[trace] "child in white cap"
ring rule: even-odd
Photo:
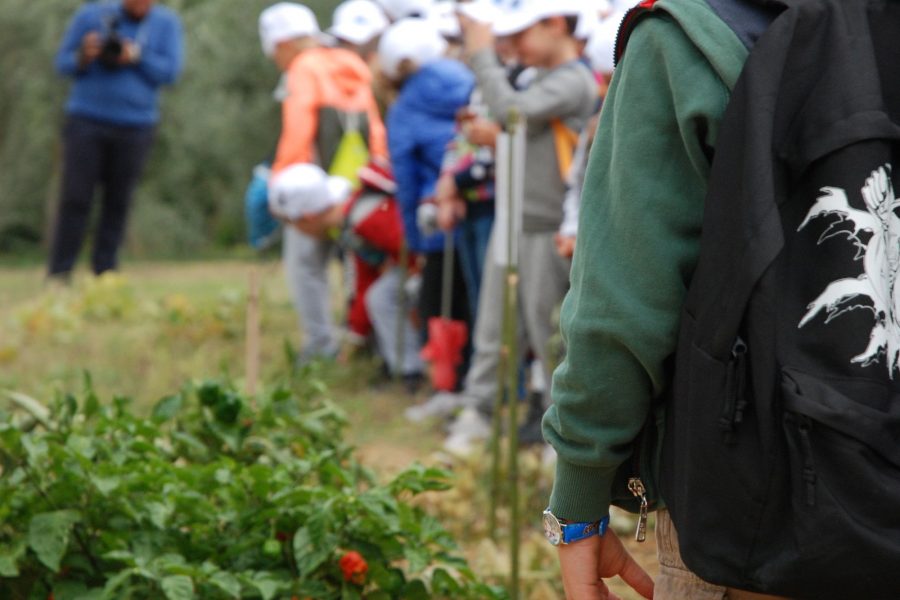
[[[437,210],[433,200],[446,146],[454,136],[457,111],[467,105],[475,80],[463,63],[443,57],[448,44],[429,19],[411,18],[396,22],[384,33],[379,45],[379,60],[383,72],[399,89],[399,95],[387,114],[388,141],[397,187],[397,197],[403,219],[404,232],[410,251],[423,257],[422,282],[418,308],[422,323],[440,315],[445,235],[438,231],[434,219]],[[455,261],[451,318],[458,320],[468,320],[468,305],[459,261]]]
[[[383,9],[373,0],[346,0],[335,8],[332,19],[332,25],[326,32],[335,38],[339,45],[355,51],[370,65],[377,54],[377,45],[381,35],[390,23]]]
[[[280,2],[264,10],[259,16],[259,30],[263,52],[285,73],[286,91],[282,106],[282,128],[272,169],[273,180],[277,180],[280,173],[293,165],[313,164],[328,172],[334,165],[339,146],[348,130],[357,130],[365,138],[370,156],[387,158],[385,130],[371,89],[371,73],[367,65],[356,53],[344,48],[327,48],[321,44],[321,33],[315,16],[308,7],[293,2]],[[295,219],[285,230],[283,251],[286,275],[304,335],[301,360],[337,355],[338,345],[333,329],[327,266],[334,253],[334,242],[327,238],[324,231],[310,230],[303,219]]]
[[[347,179],[337,176],[330,176],[320,167],[311,163],[299,163],[284,169],[272,178],[269,188],[269,207],[274,216],[293,223],[303,230],[316,234],[330,226],[339,224],[335,217],[340,214],[343,204],[349,197],[353,188]]]
[[[552,316],[568,289],[569,261],[558,254],[555,241],[563,218],[563,205],[574,143],[564,144],[563,134],[574,139],[596,107],[598,92],[594,74],[580,58],[580,45],[574,34],[585,3],[575,0],[520,0],[505,4],[483,0],[459,6],[465,51],[490,114],[502,122],[513,108],[524,118],[527,127],[522,230],[518,235],[520,312],[525,337],[517,347],[532,349],[545,369],[557,362],[548,344],[556,332]],[[504,270],[488,260],[483,275],[472,366],[458,403],[472,408],[463,411],[450,428],[451,434],[444,446],[451,451],[468,451],[475,441],[484,439],[490,433],[489,418],[497,387],[497,369],[501,334],[496,307],[501,306]],[[534,68],[534,77],[524,90],[511,85],[495,51],[495,37],[508,37],[522,65]],[[518,433],[522,443],[541,443],[540,417],[550,401],[546,395],[533,394],[525,426]],[[550,373],[545,370],[543,380],[550,381]],[[487,254],[492,255],[495,235]]]

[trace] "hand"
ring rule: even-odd
[[[471,143],[476,145],[494,147],[496,142],[497,137],[501,131],[500,126],[492,120],[481,117],[477,117],[464,122],[462,126],[462,131],[467,140]]]
[[[435,202],[439,205],[452,202],[459,199],[458,192],[455,180],[451,173],[445,173],[440,176],[436,184],[435,191]]]
[[[471,56],[484,49],[492,49],[494,46],[494,37],[491,24],[477,21],[463,14],[457,13],[462,34],[464,50],[466,56]]]
[[[101,38],[99,32],[92,31],[85,34],[82,39],[78,57],[79,67],[84,68],[97,59],[100,54],[102,46]]]
[[[574,254],[576,239],[574,236],[564,236],[560,234],[556,234],[555,239],[556,248],[559,255],[564,258],[571,258]]]
[[[438,209],[437,223],[439,228],[445,231],[451,231],[456,225],[460,221],[465,218],[466,212],[466,205],[464,201],[456,199],[452,201],[439,204]]]
[[[118,61],[120,65],[128,65],[137,63],[140,59],[141,51],[140,47],[135,43],[129,40],[122,40],[122,51],[119,57]]]
[[[618,575],[633,589],[644,598],[652,599],[654,584],[650,577],[628,553],[614,531],[609,528],[603,536],[595,536],[572,544],[560,545],[558,549],[563,581],[567,600],[619,600],[617,596],[610,592],[603,579]]]

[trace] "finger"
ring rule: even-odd
[[[574,544],[559,546],[558,550],[563,582],[568,600],[606,600],[608,596],[606,587],[599,576],[598,566],[599,558],[599,538],[595,537]]]
[[[597,564],[598,569],[597,578],[610,577],[617,574],[633,589],[645,598],[653,598],[653,582],[651,578],[626,550],[622,542],[614,532],[608,531],[605,536],[598,538],[602,547],[600,551],[601,560]]]
[[[653,598],[654,587],[654,583],[652,579],[649,575],[633,558],[629,556],[620,573],[620,577],[633,589],[642,596],[649,599]]]
[[[609,589],[606,583],[602,578],[598,582],[598,586],[601,591],[601,597],[607,600],[621,600],[621,598],[617,595],[611,591]]]
[[[599,585],[596,583],[591,584],[583,583],[566,583],[564,578],[564,586],[566,593],[566,600],[610,600],[608,589],[601,581]]]

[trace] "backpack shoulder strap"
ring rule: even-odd
[[[627,46],[628,41],[638,21],[644,16],[653,10],[658,0],[644,0],[628,10],[623,18],[618,31],[614,49],[614,65],[618,66],[621,59]]]
[[[787,0],[704,0],[710,9],[731,29],[748,50],[752,48],[774,19],[786,8]],[[614,64],[618,65],[624,53],[631,34],[639,21],[645,16],[655,10],[665,10],[666,3],[659,0],[643,0],[626,13],[621,23],[614,48]]]

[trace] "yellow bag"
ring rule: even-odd
[[[561,119],[556,118],[551,120],[551,125],[553,132],[559,170],[562,181],[567,184],[572,165],[573,158],[578,141],[579,133],[566,126]]]
[[[360,188],[359,170],[369,162],[369,152],[368,145],[358,126],[358,115],[352,114],[348,116],[348,121],[334,155],[328,171],[329,175],[342,177],[351,182],[354,191]]]

